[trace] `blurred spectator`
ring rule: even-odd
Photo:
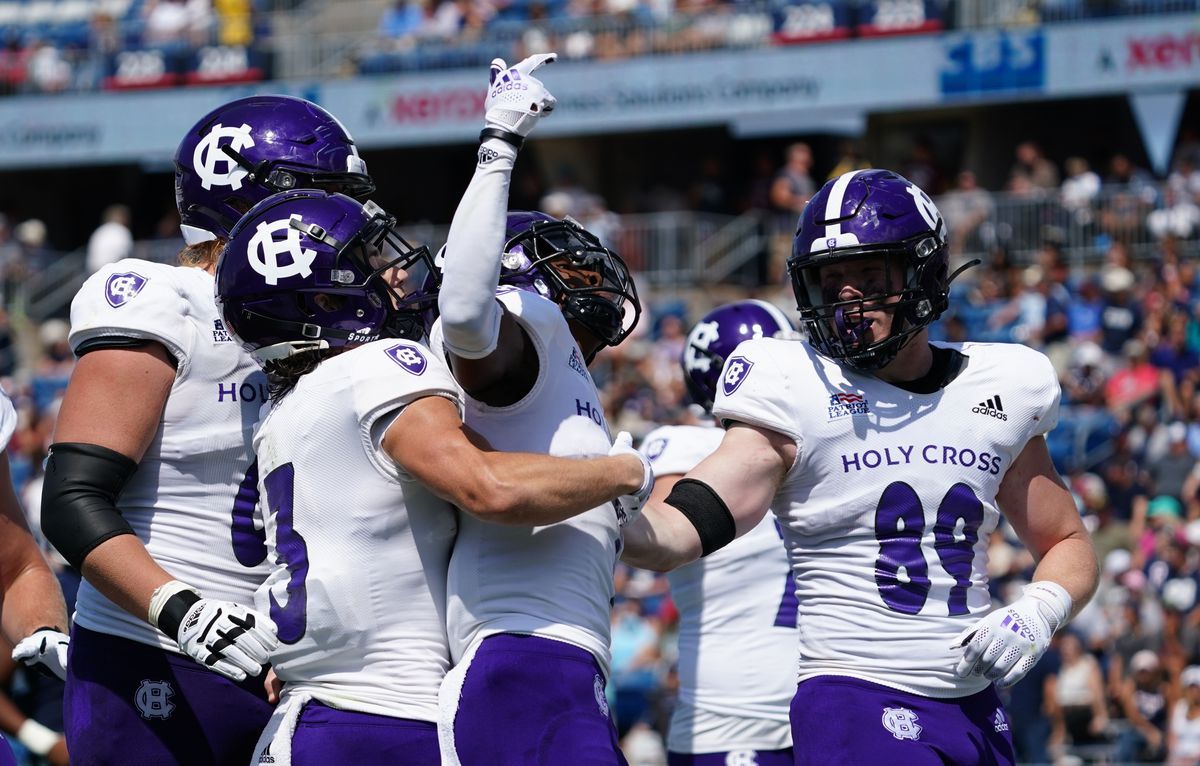
[[[1173,708],[1168,729],[1167,766],[1200,766],[1200,666],[1193,665],[1184,669],[1179,679],[1182,695]]]
[[[853,139],[844,139],[839,142],[838,158],[825,180],[831,180],[843,174],[854,170],[867,169],[872,167],[869,160],[864,156],[860,141]]]
[[[104,266],[132,256],[133,238],[130,229],[130,209],[124,205],[112,205],[104,210],[101,225],[94,230],[87,244],[86,267],[89,274],[94,273]]]
[[[1183,497],[1183,490],[1186,479],[1192,472],[1197,462],[1188,450],[1186,440],[1187,428],[1182,422],[1174,422],[1166,428],[1169,439],[1169,446],[1166,455],[1151,462],[1148,469],[1154,483],[1154,492],[1158,495],[1170,496],[1173,500]]]
[[[619,731],[624,733],[650,709],[650,696],[659,681],[658,672],[661,657],[659,644],[660,636],[657,620],[642,614],[640,598],[625,598],[615,605],[611,616],[612,672],[611,682],[615,690],[615,716]]]
[[[1040,146],[1035,141],[1022,141],[1015,149],[1016,162],[1013,167],[1011,173],[1015,176],[1020,175],[1027,179],[1032,186],[1040,193],[1047,193],[1059,187],[1059,176],[1056,166],[1042,154]]]
[[[1166,742],[1165,734],[1167,719],[1167,681],[1157,654],[1149,650],[1143,650],[1134,655],[1129,664],[1130,675],[1122,683],[1118,698],[1118,704],[1130,726],[1119,733],[1114,760],[1120,763],[1162,760]]]
[[[1136,405],[1156,397],[1160,391],[1159,372],[1150,362],[1145,344],[1135,339],[1128,342],[1123,350],[1124,367],[1117,369],[1110,378],[1105,389],[1107,407],[1116,414],[1128,414]]]
[[[1104,305],[1096,278],[1088,277],[1080,283],[1077,294],[1073,296],[1068,306],[1068,327],[1071,344],[1099,341],[1101,337],[1101,321]]]
[[[1025,677],[1012,687],[1006,705],[1010,720],[1014,747],[1019,762],[1037,764],[1049,762],[1048,746],[1051,734],[1054,703],[1053,699],[1055,678],[1060,671],[1061,661],[1057,647],[1062,639],[1056,636],[1047,652]]]
[[[1168,318],[1164,336],[1150,354],[1150,363],[1162,371],[1162,388],[1165,405],[1174,417],[1184,417],[1187,404],[1191,402],[1193,393],[1197,388],[1197,382],[1200,377],[1200,354],[1189,345],[1188,336],[1189,315],[1175,311]]]
[[[143,38],[146,45],[165,47],[183,44],[200,44],[207,41],[207,35],[212,22],[212,9],[211,0],[148,0],[141,10],[145,23]]]
[[[71,65],[56,46],[48,41],[40,41],[31,45],[26,64],[27,83],[34,91],[44,93],[55,93],[65,90],[71,85],[73,72]]]
[[[975,250],[988,249],[990,242],[989,229],[984,226],[994,214],[995,206],[990,193],[977,185],[975,174],[969,170],[962,170],[957,177],[957,187],[940,198],[938,204],[950,234],[950,250],[953,256],[958,256],[968,248]],[[958,265],[952,264],[951,269]]]
[[[1200,208],[1191,194],[1175,185],[1169,184],[1164,187],[1164,203],[1162,208],[1148,212],[1145,225],[1153,236],[1160,239],[1171,236],[1183,239],[1191,238],[1200,228]]]
[[[771,190],[771,202],[776,208],[789,214],[790,223],[794,222],[817,189],[810,174],[812,165],[812,153],[808,144],[799,142],[791,144],[787,149],[785,165],[778,171]]]
[[[1099,665],[1093,656],[1085,651],[1080,637],[1069,629],[1059,638],[1060,668],[1049,685],[1052,732],[1050,737],[1051,749],[1062,750],[1067,743],[1076,746],[1101,742],[1108,722],[1106,699]]]
[[[940,195],[944,190],[944,179],[941,171],[932,140],[927,136],[918,136],[912,144],[909,157],[904,163],[900,172],[906,178],[932,196]]]
[[[817,189],[810,174],[812,163],[812,152],[807,143],[797,142],[787,147],[785,164],[776,174],[770,190],[770,200],[775,212],[771,225],[770,257],[765,282],[774,285],[781,284],[784,278],[786,260],[791,254],[792,240],[797,219],[810,198]]]
[[[1104,302],[1100,323],[1100,345],[1107,354],[1119,354],[1126,343],[1137,335],[1142,328],[1143,314],[1140,303],[1133,298],[1133,289],[1136,281],[1133,272],[1122,266],[1105,267],[1101,275],[1101,286],[1104,292]]]
[[[217,28],[217,41],[220,45],[242,47],[250,45],[254,40],[253,7],[252,0],[212,0],[213,8],[216,14]]]
[[[1157,192],[1153,184],[1153,179],[1148,172],[1138,167],[1124,154],[1118,153],[1110,159],[1110,173],[1101,189],[1102,207],[1100,222],[1105,233],[1118,241],[1127,242],[1133,240],[1144,226],[1146,215],[1157,200]]]
[[[1102,407],[1104,403],[1104,385],[1107,375],[1104,353],[1097,344],[1085,341],[1074,348],[1070,365],[1063,376],[1062,381],[1065,401],[1074,406]],[[1100,479],[1100,490],[1104,491],[1103,483]]]
[[[411,48],[424,30],[430,0],[395,0],[380,19],[378,30],[380,36],[391,43],[394,49],[405,50]]]
[[[1101,178],[1091,170],[1086,160],[1080,157],[1070,157],[1065,162],[1066,177],[1063,181],[1060,191],[1062,207],[1070,214],[1072,223],[1080,227],[1089,226],[1094,220],[1093,207],[1101,188]]]

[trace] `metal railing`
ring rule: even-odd
[[[1056,190],[1037,196],[976,192],[986,213],[969,227],[949,215],[957,206],[952,200],[954,193],[937,198],[938,205],[947,216],[955,258],[988,257],[1002,248],[1015,264],[1030,263],[1046,242],[1056,243],[1076,266],[1098,263],[1113,245],[1123,245],[1135,259],[1147,259],[1159,252],[1168,236],[1181,255],[1200,255],[1200,200],[1184,199],[1164,184],[1143,183],[1129,186],[1105,186],[1094,200],[1081,205],[1064,205]],[[680,211],[613,216],[611,225],[606,224],[603,239],[625,258],[645,291],[674,292],[717,284],[760,286],[760,259],[766,258],[773,214],[753,210],[738,216]],[[14,298],[34,320],[61,315],[86,276],[82,250],[55,257],[47,268],[31,273],[12,289]],[[414,243],[428,245],[434,253],[445,241],[448,225],[424,222],[402,225],[402,232]],[[172,263],[181,243],[174,240],[138,242],[134,257]]]

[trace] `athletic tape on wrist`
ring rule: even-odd
[[[29,750],[39,756],[45,756],[61,739],[62,735],[29,717],[19,728],[16,735],[16,739]]]

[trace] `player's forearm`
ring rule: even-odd
[[[625,456],[578,459],[516,453],[488,453],[487,460],[491,480],[486,502],[480,504],[475,515],[497,523],[532,526],[556,523],[610,502],[619,496],[635,492],[641,485],[643,478],[642,464],[634,458]]]
[[[1072,608],[1068,618],[1072,618],[1084,607],[1094,594],[1098,585],[1099,571],[1094,546],[1085,534],[1069,536],[1055,544],[1043,555],[1034,572],[1033,581],[1049,580],[1058,584],[1065,589],[1072,599]]]
[[[82,571],[84,578],[103,595],[115,604],[141,620],[148,620],[149,605],[154,591],[174,578],[151,557],[139,538],[133,535],[121,535],[107,540],[92,550],[84,560]]]
[[[501,311],[495,300],[495,292],[499,277],[506,224],[510,177],[516,155],[516,148],[495,138],[481,144],[477,169],[455,212],[448,235],[439,304],[445,343],[449,350],[463,358],[481,358],[494,349],[498,337]]]
[[[31,554],[37,557],[20,570],[7,585],[3,599],[3,628],[6,638],[15,643],[43,627],[52,627],[67,631],[68,623],[65,602],[57,579],[35,547]],[[35,545],[30,537],[30,546]]]
[[[646,504],[640,517],[624,528],[622,560],[631,565],[652,571],[665,572],[696,560],[702,555],[701,539],[694,525],[680,512],[671,506],[654,502]]]

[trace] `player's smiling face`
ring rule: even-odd
[[[847,311],[857,319],[869,324],[867,343],[874,343],[890,336],[894,312],[888,306],[899,301],[903,285],[901,270],[894,266],[890,267],[886,257],[881,256],[843,262],[821,267],[819,273],[821,296],[825,303],[847,303]]]

